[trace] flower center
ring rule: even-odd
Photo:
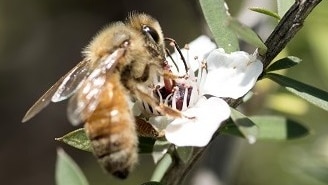
[[[186,60],[183,55],[182,51],[174,40],[168,39],[171,43],[169,44],[175,49],[175,54],[171,55],[168,53],[167,61],[163,67],[164,70],[167,75],[162,76],[154,78],[153,87],[150,92],[159,102],[179,111],[183,111],[192,106],[196,103],[200,96],[202,91],[202,87],[204,83],[207,73],[206,69],[206,65],[204,61],[200,62],[198,59],[198,57],[189,57],[189,49],[187,45],[183,50],[186,54]],[[153,107],[142,101],[143,108],[146,112],[155,115],[160,115]],[[190,69],[190,62],[196,62],[199,64],[199,68],[195,71]],[[171,71],[172,67],[176,67],[176,71],[185,71],[183,76],[176,74]],[[194,61],[188,61],[192,58]],[[177,65],[182,63],[184,65]],[[175,55],[175,57],[171,56]]]
[[[163,102],[160,103],[164,103],[173,108],[179,110],[184,110],[188,107],[190,103],[190,99],[192,94],[193,87],[186,87],[182,84],[177,84],[170,93],[165,86],[164,86],[160,88],[155,92],[154,93],[161,102],[161,100],[162,99]]]

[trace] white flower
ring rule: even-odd
[[[223,121],[230,117],[230,106],[221,98],[226,97],[236,99],[243,96],[252,88],[263,69],[262,63],[256,59],[257,53],[251,55],[242,51],[233,52],[229,54],[225,53],[222,48],[213,50],[215,46],[207,37],[202,36],[189,44],[189,49],[181,49],[187,65],[187,73],[180,55],[175,54],[171,55],[179,69],[175,69],[173,64],[171,64],[172,72],[177,75],[187,74],[185,78],[177,79],[174,87],[172,93],[166,94],[159,88],[157,91],[160,101],[167,104],[173,108],[181,110],[184,117],[176,119],[158,115],[150,117],[149,122],[154,125],[157,129],[165,131],[165,136],[168,141],[178,146],[206,146]],[[144,109],[156,114],[147,104],[143,104]],[[155,83],[165,89],[163,81],[155,82]],[[210,55],[206,56],[210,51]]]
[[[246,94],[254,85],[259,75],[262,73],[263,67],[262,63],[256,59],[257,52],[253,55],[249,55],[248,53],[241,51],[237,51],[230,54],[225,53],[223,49],[222,48],[212,51],[208,57],[207,56],[208,73],[204,89],[206,94],[211,94],[218,97],[228,97],[236,99]]]

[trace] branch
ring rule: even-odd
[[[264,68],[266,68],[276,56],[280,53],[282,49],[284,49],[287,44],[296,34],[302,27],[305,19],[310,13],[322,0],[297,0],[292,6],[286,13],[275,28],[266,41],[265,44],[267,47],[267,53],[259,59],[263,62]]]
[[[265,69],[271,62],[280,52],[302,27],[304,21],[309,14],[322,0],[296,0],[292,7],[288,10],[277,26],[273,31],[268,38],[265,43],[268,49],[266,54],[260,57],[260,59],[263,63]],[[198,160],[201,155],[202,155],[209,145],[205,147],[201,148],[196,148],[193,153],[191,158],[185,165],[177,156],[173,156],[174,161],[171,167],[164,176],[161,182],[166,185],[181,185],[184,179],[189,172],[193,166]],[[232,99],[225,99],[231,107],[236,107],[242,103],[241,99],[234,100]],[[213,140],[218,134],[213,136]]]

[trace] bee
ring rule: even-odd
[[[87,135],[91,142],[93,152],[100,164],[106,171],[119,178],[124,179],[135,166],[138,160],[138,141],[136,125],[136,121],[129,106],[130,101],[134,99],[144,101],[153,107],[162,114],[177,117],[181,117],[180,112],[160,103],[157,99],[150,95],[147,90],[152,83],[152,79],[159,75],[164,75],[165,57],[165,52],[164,37],[158,21],[149,15],[142,13],[131,13],[124,22],[119,22],[113,23],[106,27],[97,34],[90,43],[83,51],[84,59],[53,85],[27,112],[22,121],[26,122],[37,114],[51,102],[58,102],[70,98],[68,104],[67,111],[68,119],[74,126],[83,122]]]

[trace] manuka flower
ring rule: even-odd
[[[252,88],[263,69],[262,63],[256,59],[257,53],[251,55],[242,51],[233,52],[228,54],[221,48],[215,50],[215,46],[206,36],[201,36],[189,44],[186,48],[181,50],[183,56],[178,55],[177,50],[171,57],[175,64],[171,63],[168,59],[171,70],[174,75],[183,77],[176,79],[171,88],[167,91],[167,85],[163,79],[154,81],[155,87],[159,87],[154,90],[154,96],[157,96],[160,102],[166,104],[174,109],[181,110],[183,118],[170,118],[158,114],[155,109],[144,103],[142,108],[152,115],[148,120],[152,125],[159,130],[164,131],[165,136],[168,141],[178,146],[206,146],[223,121],[230,117],[230,106],[221,98],[231,98],[236,99],[243,96]]]

